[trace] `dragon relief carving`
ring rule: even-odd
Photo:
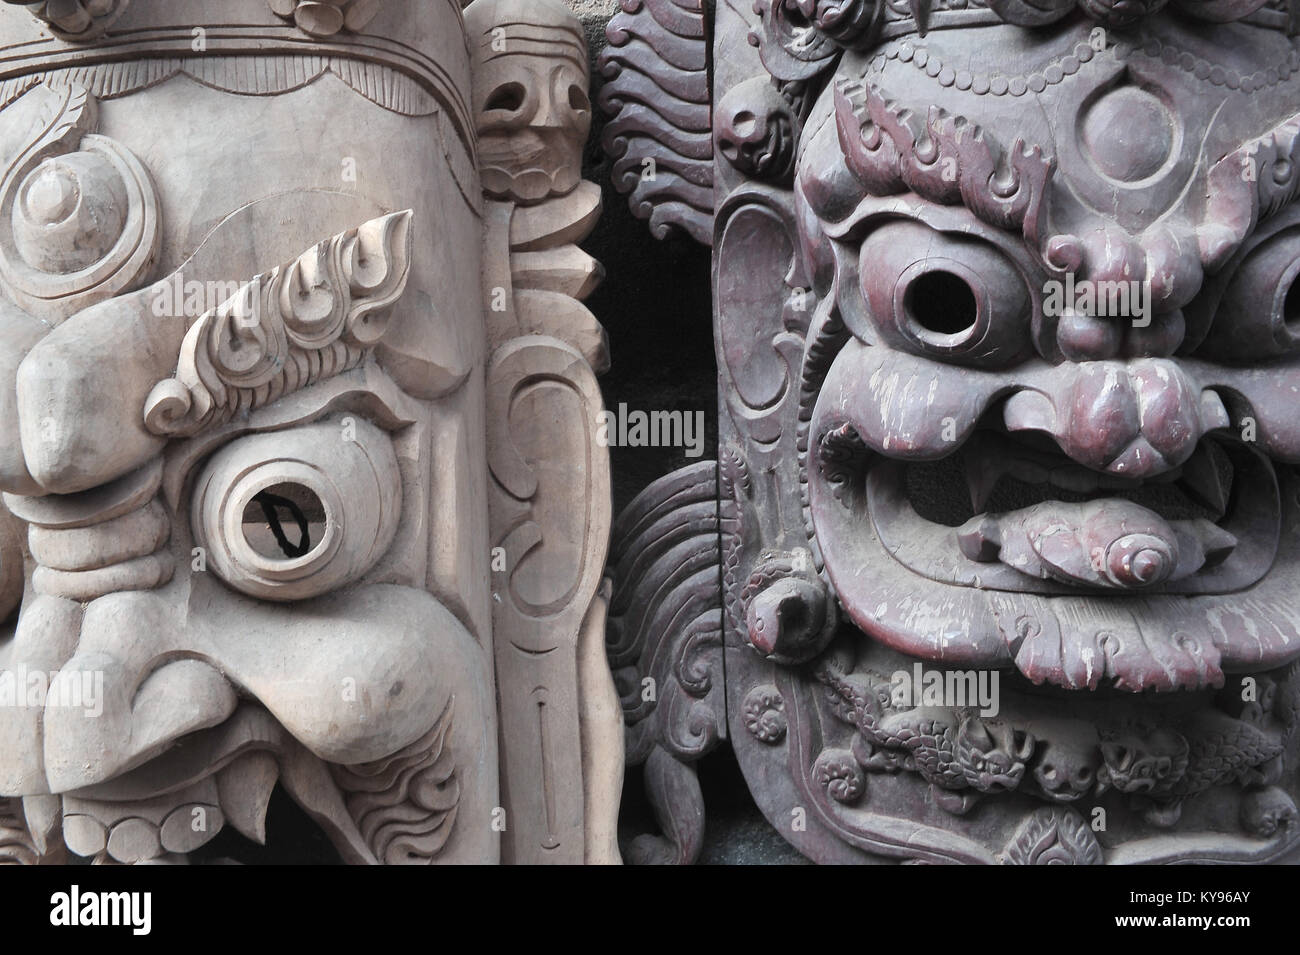
[[[828,713],[854,730],[850,747],[824,749],[807,772],[836,802],[855,803],[867,792],[866,774],[913,773],[929,787],[935,805],[955,815],[966,815],[982,797],[1017,791],[1054,804],[1095,805],[1109,792],[1118,792],[1146,824],[1165,830],[1177,825],[1185,802],[1220,786],[1237,792],[1237,826],[1248,836],[1271,839],[1295,824],[1297,813],[1293,798],[1281,787],[1286,753],[1300,715],[1300,665],[1237,680],[1217,694],[1217,704],[1158,719],[1148,711],[1109,715],[1103,704],[1091,720],[1052,719],[1050,709],[1022,710],[1013,718],[988,718],[972,706],[915,705],[899,700],[896,681],[852,663],[852,652],[842,645],[813,664],[812,673],[825,692]],[[760,735],[759,697],[755,696],[754,736],[768,743],[780,742],[777,734]]]
[[[1018,789],[1037,744],[1032,734],[1002,721],[987,719],[968,709],[951,709],[922,706],[902,708],[894,705],[890,680],[869,672],[849,674],[838,672],[834,653],[814,670],[816,676],[836,697],[833,713],[857,730],[852,753],[856,761],[869,772],[916,772],[929,786],[937,804],[959,815],[971,810],[980,795],[1007,792]]]
[[[605,645],[623,708],[628,766],[642,765],[645,788],[661,833],[638,833],[624,846],[625,857],[632,863],[694,862],[704,843],[704,804],[694,763],[718,746],[726,736],[722,656],[723,607],[717,578],[721,552],[733,538],[726,515],[732,508],[718,503],[718,465],[710,460],[673,473],[651,484],[620,514],[614,526],[608,574],[612,589]],[[756,737],[775,742],[784,735],[785,723],[779,694],[769,686],[751,696],[745,715]]]

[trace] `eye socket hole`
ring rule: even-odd
[[[491,93],[485,106],[485,110],[500,110],[515,112],[521,109],[526,97],[526,92],[522,84],[514,82],[501,85]]]
[[[242,520],[244,536],[251,548],[263,557],[279,560],[292,560],[306,555],[323,539],[326,526],[325,508],[318,496],[302,484],[282,483],[266,488],[251,499],[245,509]]]
[[[1300,334],[1300,275],[1292,281],[1283,301],[1282,315],[1284,323],[1292,332]]]
[[[569,86],[568,95],[569,104],[572,109],[580,112],[590,109],[590,102],[588,96],[579,84],[573,84]]]
[[[948,271],[936,270],[919,275],[908,287],[904,297],[904,305],[910,318],[921,328],[936,335],[957,335],[975,326],[978,316],[978,304],[973,290],[964,279]]]

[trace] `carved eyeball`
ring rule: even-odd
[[[1225,290],[1205,341],[1199,350],[1220,360],[1237,361],[1257,360],[1289,353],[1300,347],[1300,228],[1292,228],[1267,239],[1242,260]]]
[[[402,504],[400,474],[391,441],[385,433],[361,419],[345,418],[279,432],[239,438],[214,455],[197,480],[190,514],[196,543],[205,549],[209,568],[229,586],[248,595],[268,600],[295,601],[320,595],[360,579],[392,545]]]
[[[125,224],[128,196],[117,170],[103,154],[82,152],[46,159],[31,171],[20,186],[12,217],[15,244],[22,259],[33,268],[45,273],[69,273],[86,269],[106,256],[120,238]]]
[[[0,200],[0,221],[7,220],[12,228],[0,231],[0,273],[20,306],[45,321],[57,322],[96,302],[112,297],[142,279],[152,266],[158,251],[160,228],[157,199],[151,179],[140,161],[121,144],[100,135],[83,135],[78,151],[47,157],[10,181]]]
[[[870,234],[861,246],[860,281],[874,324],[883,337],[899,348],[961,364],[1002,365],[1022,356],[1029,346],[1030,296],[1023,274],[1002,252],[983,240],[937,231],[920,223],[899,221],[885,224]]]

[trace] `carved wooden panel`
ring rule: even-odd
[[[610,523],[608,454],[594,439],[608,349],[600,322],[581,304],[603,273],[579,247],[600,214],[599,190],[579,177],[591,117],[585,37],[573,16],[555,2],[363,1],[84,2],[0,5],[0,717],[0,861],[55,862],[70,854],[112,864],[200,859],[223,830],[265,843],[271,793],[279,786],[346,863],[618,862],[614,831],[622,768],[621,722],[601,644],[606,596],[600,591]]]
[[[721,1],[711,25],[714,117],[714,330],[720,373],[719,480],[726,703],[706,702],[697,719],[722,717],[754,797],[772,825],[812,860],[1001,863],[1268,862],[1295,855],[1300,621],[1291,591],[1298,505],[1290,312],[1297,262],[1295,149],[1300,60],[1293,15],[1282,6],[922,3]],[[650,587],[666,566],[628,567],[620,588]],[[670,776],[646,764],[652,803]],[[672,648],[684,632],[674,624],[655,646]]]

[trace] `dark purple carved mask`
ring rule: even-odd
[[[1296,595],[1300,485],[1291,466],[1300,462],[1300,206],[1300,53],[1283,31],[1238,22],[1207,29],[1163,12],[1122,33],[1105,34],[1086,21],[1032,31],[1003,24],[906,36],[846,54],[804,126],[795,188],[805,264],[819,304],[810,335],[822,338],[804,365],[809,526],[844,611],[862,631],[910,655],[957,666],[1016,667],[1034,681],[1070,688],[1189,689],[1222,684],[1224,672],[1274,668],[1300,654],[1300,607]]]

